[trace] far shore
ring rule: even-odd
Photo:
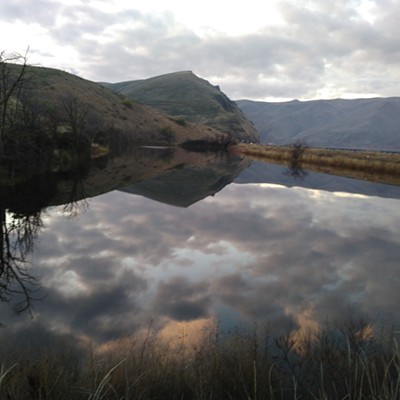
[[[289,168],[306,170],[353,178],[394,185],[400,185],[400,153],[392,153],[379,151],[359,150],[345,150],[322,148],[313,148],[300,143],[296,143],[290,146],[282,146],[242,143],[229,146],[229,152],[259,161],[267,162],[289,166]]]

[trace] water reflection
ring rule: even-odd
[[[336,192],[345,192],[370,196],[375,196],[400,199],[400,186],[373,182],[362,179],[357,179],[311,171],[303,170],[300,165],[293,164],[286,167],[281,165],[254,161],[248,169],[244,170],[243,173],[234,181],[240,183],[273,183],[290,187],[297,186],[314,189]]]
[[[207,196],[215,193],[231,182],[245,169],[250,165],[250,161],[224,152],[190,152],[178,147],[172,148],[133,147],[117,157],[111,158],[94,160],[89,171],[86,175],[78,174],[62,181],[57,186],[57,191],[50,204],[54,205],[70,203],[82,199],[92,197],[118,189],[133,193],[137,193],[159,201],[185,207]]]
[[[42,218],[43,225],[38,246],[31,259],[35,274],[47,295],[46,300],[36,304],[33,320],[15,318],[1,305],[4,341],[28,331],[46,341],[58,334],[89,339],[99,344],[144,331],[151,320],[163,333],[182,323],[199,327],[217,319],[223,327],[267,320],[276,332],[294,328],[305,329],[322,322],[344,320],[349,314],[367,316],[371,322],[382,321],[398,326],[400,239],[398,235],[400,228],[399,201],[395,200],[261,184],[238,185],[233,183],[213,197],[208,197],[188,208],[176,208],[117,190],[89,200],[89,209],[74,218],[66,218],[60,206],[48,209]]]
[[[26,215],[14,213],[8,213],[4,208],[0,210],[0,302],[12,303],[14,309],[17,314],[30,309],[32,302],[37,298],[37,293],[40,289],[40,285],[36,278],[29,273],[27,267],[28,257],[32,251],[39,231],[42,225],[41,216],[40,212],[30,215]]]
[[[132,193],[138,193],[165,203],[186,207],[207,196],[214,194],[228,184],[245,168],[250,164],[247,160],[224,153],[216,152],[193,153],[179,148],[142,148],[131,149],[118,157],[94,159],[91,166],[87,165],[70,171],[66,174],[53,174],[49,172],[43,176],[27,180],[20,184],[0,186],[0,301],[11,303],[17,312],[30,310],[35,298],[32,294],[41,288],[35,272],[29,272],[28,257],[32,251],[42,224],[42,210],[51,205],[62,205],[60,212],[64,215],[75,216],[85,211],[88,205],[87,198],[118,189]]]

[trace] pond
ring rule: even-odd
[[[82,178],[53,183],[47,206],[27,216],[13,209],[13,202],[3,206],[2,235],[3,250],[0,313],[2,353],[34,345],[38,350],[52,343],[67,342],[73,347],[84,342],[103,350],[124,338],[142,334],[151,327],[160,337],[169,338],[184,331],[188,338],[217,323],[222,332],[264,323],[275,333],[306,332],[328,323],[339,324],[351,321],[365,321],[373,328],[387,326],[395,332],[400,328],[400,188],[319,174],[303,174],[301,178],[292,177],[287,169],[220,154],[204,154],[164,149],[148,149],[97,165]],[[31,201],[26,192],[19,201],[10,196],[18,204]]]

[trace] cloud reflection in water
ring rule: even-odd
[[[101,343],[144,330],[150,320],[165,330],[173,323],[205,321],[218,318],[223,326],[233,323],[268,321],[278,331],[297,325],[342,320],[349,311],[398,323],[400,242],[400,216],[398,200],[348,195],[263,184],[238,185],[232,183],[221,192],[186,209],[172,207],[122,192],[112,192],[90,200],[88,210],[74,218],[67,219],[55,208],[48,210],[34,257],[32,270],[41,281],[47,298],[36,305],[34,321],[11,317],[1,322],[7,327],[3,331],[18,331],[29,326],[85,338]]]

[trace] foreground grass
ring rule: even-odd
[[[89,347],[83,356],[78,357],[67,347],[45,350],[35,357],[31,354],[14,354],[4,358],[0,373],[0,398],[9,400],[42,399],[120,399],[336,399],[398,399],[400,395],[400,351],[392,333],[382,334],[377,339],[367,324],[342,328],[328,328],[307,334],[296,332],[275,336],[267,328],[223,333],[214,327],[205,332],[201,340],[191,344],[189,338],[181,337],[167,343],[159,339],[155,333],[150,332],[142,339],[128,338],[104,347],[99,352]]]
[[[251,144],[238,144],[230,147],[230,152],[257,160],[281,164],[297,167],[312,171],[353,178],[360,179],[389,184],[400,185],[400,153],[388,153],[376,151],[362,151],[342,150],[318,148],[310,148],[302,145],[284,146],[274,146]]]

